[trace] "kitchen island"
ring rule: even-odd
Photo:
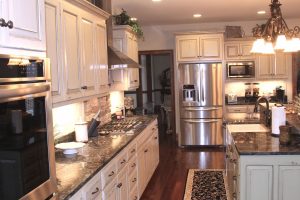
[[[295,200],[300,198],[300,191],[299,187],[300,183],[300,145],[295,144],[290,146],[280,145],[278,137],[272,137],[270,132],[252,132],[248,130],[250,132],[241,132],[246,130],[245,129],[241,129],[237,132],[233,132],[227,131],[227,144],[226,159],[227,177],[230,195],[233,199],[244,200]]]
[[[121,195],[123,192],[137,198],[141,195],[154,171],[158,163],[158,133],[156,116],[142,116],[134,118],[143,122],[137,127],[129,133],[116,134],[112,135],[100,136],[90,139],[86,145],[80,150],[78,154],[73,157],[67,157],[59,150],[56,151],[56,173],[58,185],[57,199],[92,199],[97,198],[107,199],[109,195]],[[120,181],[126,181],[140,182],[137,186],[131,183],[132,188],[125,188],[129,184],[124,182],[121,190]],[[148,166],[145,166],[145,158],[148,158]],[[143,172],[143,175],[138,174]],[[124,180],[120,178],[125,177]],[[150,165],[151,169],[148,169]],[[117,187],[119,185],[119,191]]]

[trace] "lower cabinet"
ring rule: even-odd
[[[126,147],[99,172],[76,193],[69,199],[74,200],[139,200],[158,164],[159,160],[158,130],[157,125],[157,120],[155,120]]]
[[[300,191],[299,187],[300,183],[300,155],[239,155],[236,150],[231,138],[230,139],[230,134],[227,134],[226,165],[226,174],[230,199],[237,200],[298,200],[300,196]]]

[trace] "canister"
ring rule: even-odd
[[[77,142],[87,142],[88,140],[88,123],[84,121],[80,121],[76,123],[75,124],[75,137]]]

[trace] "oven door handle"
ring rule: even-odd
[[[50,83],[36,83],[32,84],[24,84],[6,85],[0,86],[0,99],[12,98],[17,97],[35,94],[39,93],[48,92],[50,89]]]
[[[191,123],[216,123],[219,121],[217,120],[184,120],[184,122]]]

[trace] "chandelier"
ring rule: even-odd
[[[257,25],[252,30],[253,36],[257,38],[253,44],[251,51],[253,53],[274,54],[276,49],[284,52],[295,52],[300,50],[300,39],[296,37],[300,31],[300,27],[296,25],[293,29],[289,29],[284,19],[283,19],[280,7],[282,4],[277,0],[271,0],[270,8],[271,16],[266,23],[267,24]]]

